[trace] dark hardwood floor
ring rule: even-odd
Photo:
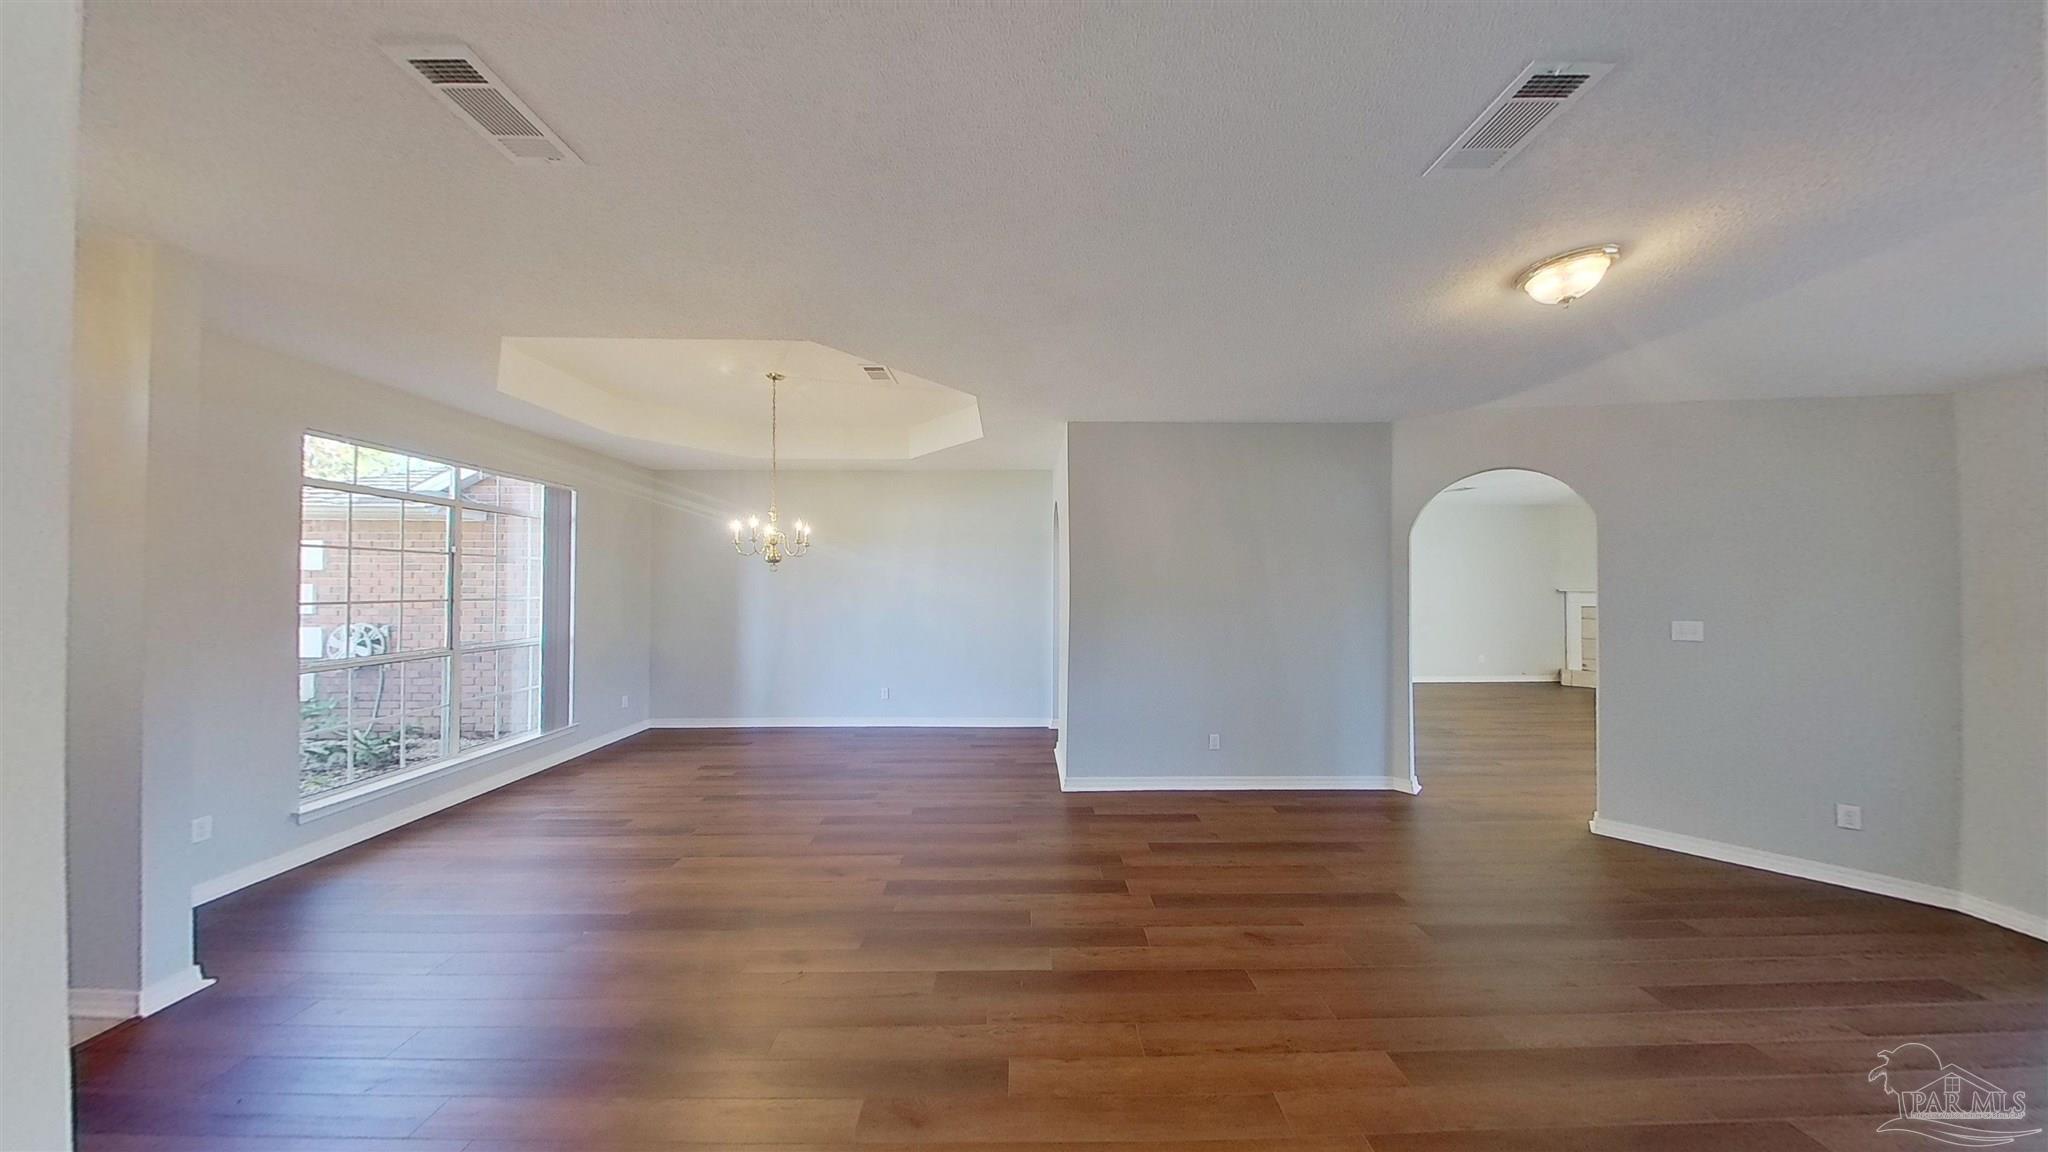
[[[1059,793],[1044,732],[904,731],[662,732],[609,749],[208,905],[199,912],[201,961],[218,986],[77,1050],[80,1146],[94,1152],[589,1152],[618,1149],[1060,1148],[1426,1152],[1766,1152],[1936,1148],[1919,1136],[1875,1133],[1894,1105],[1867,1076],[1879,1050],[1913,1039],[2048,1109],[2048,945],[1953,914],[1591,836],[1592,693],[1541,685],[1424,687],[1417,696],[1424,793],[1071,794]]]

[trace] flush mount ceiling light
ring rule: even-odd
[[[1581,297],[1598,285],[1608,270],[1619,258],[1619,247],[1613,243],[1576,249],[1541,261],[1522,272],[1516,284],[1538,303],[1548,305],[1568,305]]]

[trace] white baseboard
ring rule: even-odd
[[[74,1049],[97,1036],[123,1024],[125,1020],[102,1017],[92,1017],[72,1016],[69,1021],[69,1045]]]
[[[921,717],[868,716],[864,717],[747,717],[669,718],[649,720],[648,727],[654,729],[685,729],[832,728],[1056,728],[1057,720],[1038,717]]]
[[[423,801],[195,885],[190,896],[195,907],[432,814],[644,731],[649,725],[643,722],[628,725],[591,739],[543,753],[530,760],[435,795]]]
[[[70,988],[68,998],[68,1015],[73,1018],[105,1020],[126,1020],[139,1015],[139,992],[132,990],[93,988]]]
[[[1476,683],[1559,683],[1561,674],[1553,672],[1546,674],[1513,675],[1457,676],[1411,676],[1411,683],[1425,684]]]
[[[1654,847],[1956,911],[2037,938],[2048,940],[2048,919],[1950,889],[1875,873],[1663,830],[1595,817],[1589,823],[1594,834]]]
[[[2019,909],[1983,898],[1960,893],[1955,909],[1965,914],[2023,934],[2048,941],[2048,916],[2031,914]]]
[[[147,1017],[215,983],[213,979],[205,977],[197,965],[192,965],[178,972],[147,985],[141,991],[138,998],[138,1014]]]
[[[139,1016],[150,1016],[215,983],[212,979],[204,977],[198,965],[193,965],[154,982],[140,990],[89,988],[73,988],[69,990],[68,1013],[72,1018],[122,1021]]]
[[[1054,757],[1058,777],[1062,790],[1066,790],[1067,767],[1065,747],[1063,738],[1056,742],[1054,750]]]
[[[1290,791],[1294,790],[1399,791],[1414,794],[1420,791],[1419,785],[1409,778],[1386,776],[1205,776],[1167,777],[1063,777],[1061,782],[1062,790],[1069,792],[1192,791]]]

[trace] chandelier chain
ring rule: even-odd
[[[777,371],[766,374],[771,386],[770,502],[765,524],[752,517],[744,525],[738,520],[731,521],[732,543],[736,552],[744,556],[758,556],[774,569],[785,559],[803,555],[810,545],[811,525],[800,519],[795,521],[792,532],[785,533],[779,523],[779,382],[787,377]]]

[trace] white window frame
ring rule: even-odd
[[[549,619],[558,575],[549,558],[559,549],[573,549],[573,515],[560,518],[571,539],[553,540],[558,520],[547,513],[550,501],[561,499],[573,510],[574,490],[513,472],[462,463],[447,458],[314,429],[303,429],[300,439],[302,465],[298,488],[312,487],[337,493],[436,505],[445,509],[447,519],[445,644],[438,648],[389,652],[377,656],[298,659],[299,682],[325,672],[440,659],[443,671],[441,754],[430,761],[298,797],[295,816],[302,821],[361,802],[371,796],[572,728],[566,708],[560,710],[555,727],[549,727],[551,682],[557,677],[551,668]],[[542,538],[541,583],[535,631],[531,638],[483,643],[463,643],[461,632],[462,513],[467,510],[530,520]],[[464,655],[513,649],[532,650],[533,683],[518,691],[531,694],[535,720],[533,729],[461,748],[461,659]],[[304,467],[304,445],[309,437],[415,459],[451,469],[449,497],[309,476]],[[464,498],[459,494],[463,475],[500,477],[535,485],[542,495],[541,507],[533,512]],[[338,545],[326,540],[323,551],[354,551],[352,540]],[[294,772],[294,789],[300,788],[304,766],[300,757]],[[353,722],[344,725],[344,740],[352,743]],[[562,587],[561,595],[573,597],[573,584]],[[573,662],[565,655],[559,662],[565,672]],[[493,693],[493,709],[506,693]]]

